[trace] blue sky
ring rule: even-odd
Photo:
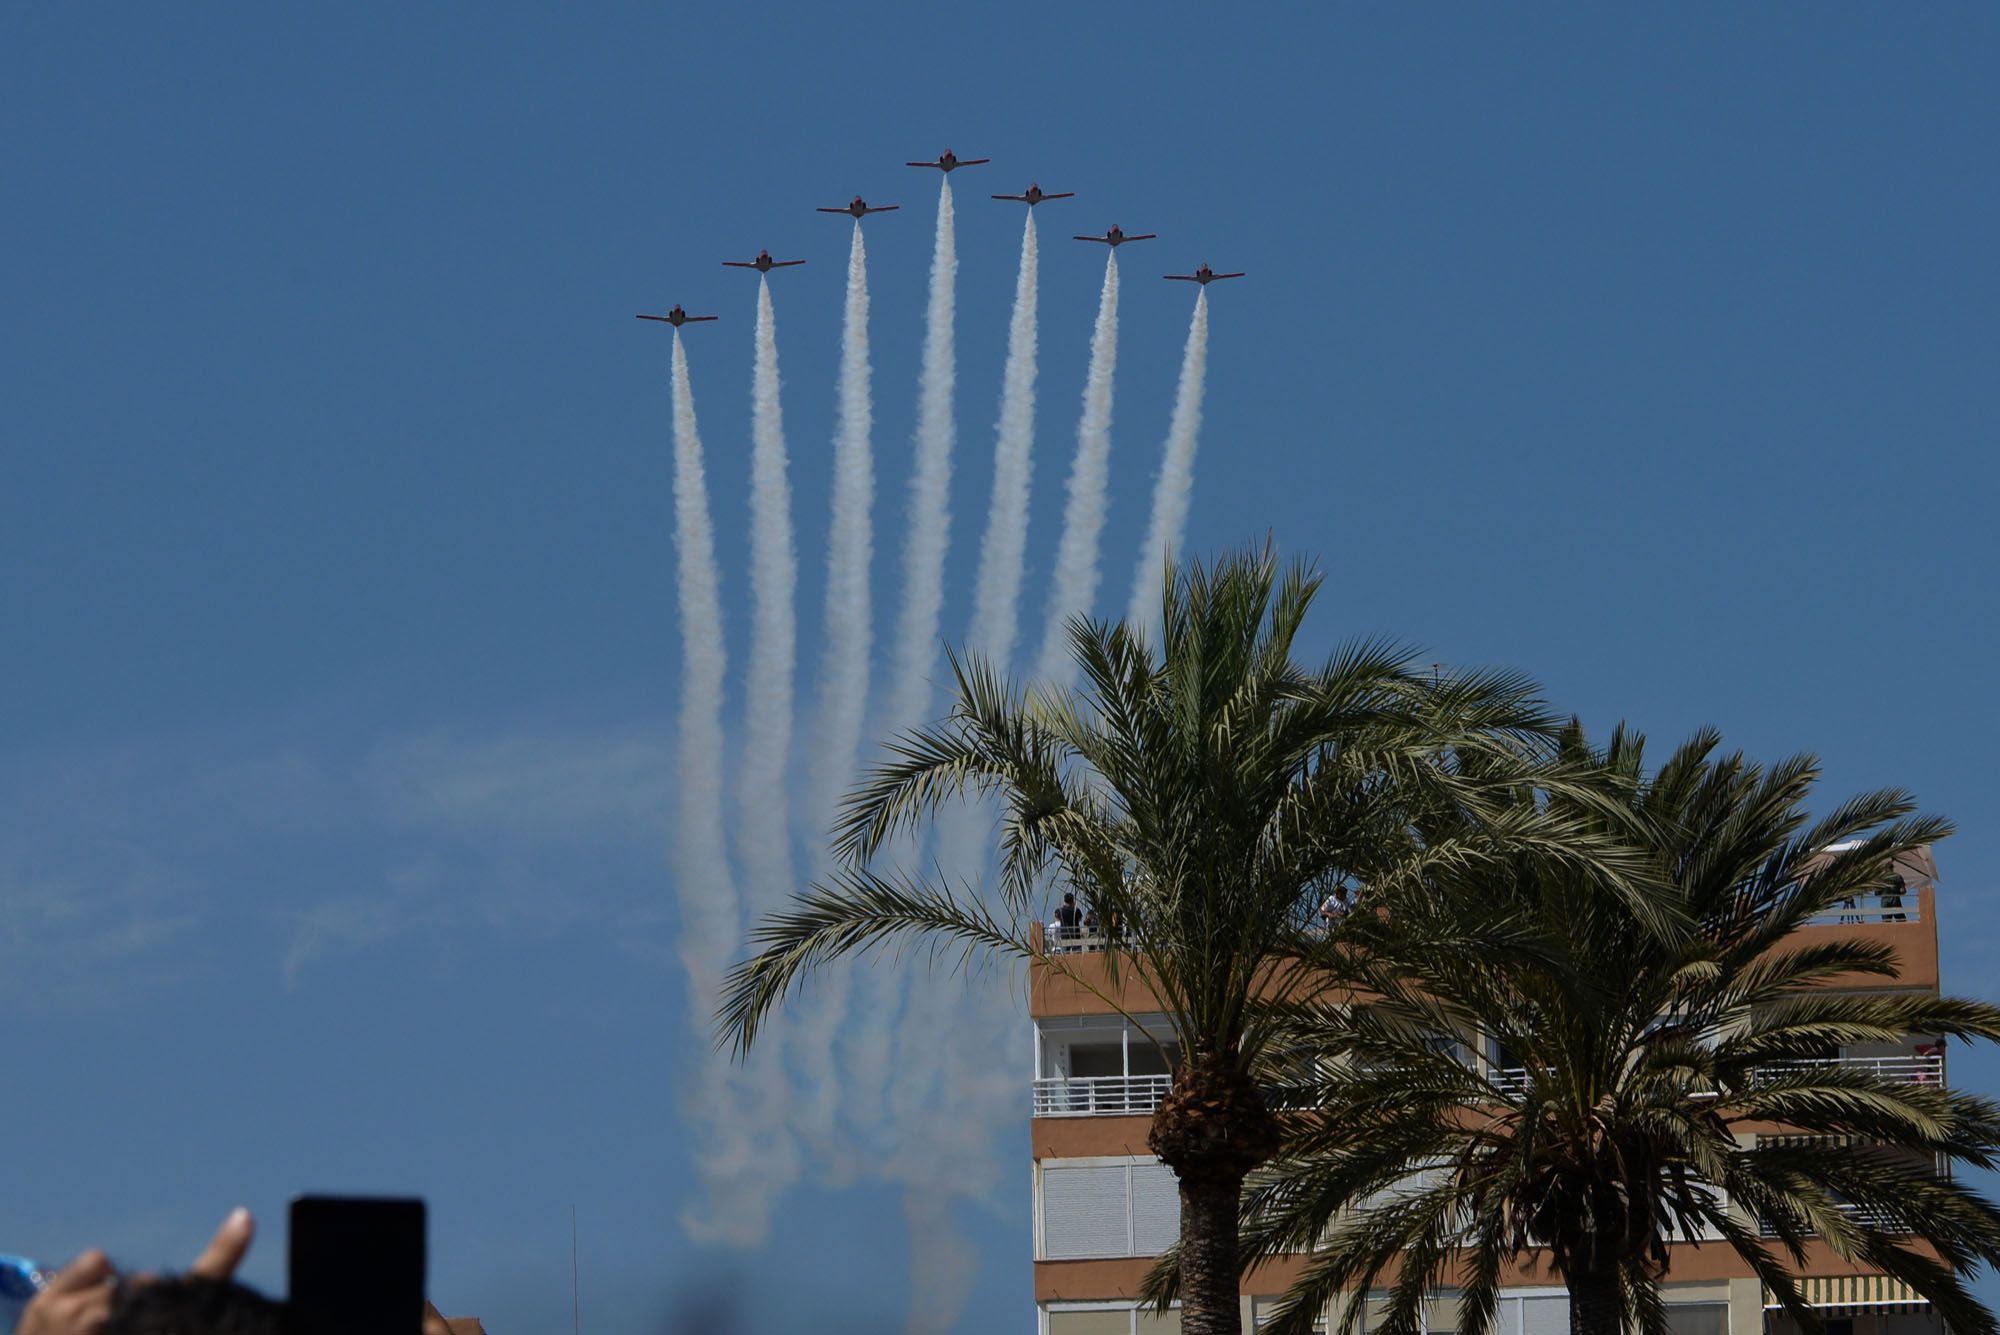
[[[697,1246],[678,1222],[696,1192],[681,1073],[694,1061],[666,860],[677,678],[664,338],[630,316],[675,302],[725,317],[688,338],[715,495],[731,653],[743,654],[751,277],[717,266],[766,246],[810,260],[776,286],[801,564],[801,685],[817,659],[844,223],[809,211],[862,193],[905,210],[870,223],[878,465],[877,650],[886,651],[936,181],[899,165],[948,145],[996,163],[959,176],[959,452],[946,630],[964,633],[1021,219],[983,195],[1038,181],[1079,197],[1044,209],[1041,390],[1027,607],[1045,594],[1102,253],[1054,238],[1116,222],[1163,238],[1128,252],[1103,610],[1122,606],[1186,327],[1188,293],[1149,276],[1207,260],[1252,276],[1215,290],[1207,417],[1189,540],[1203,550],[1271,534],[1329,568],[1315,635],[1393,634],[1450,661],[1524,667],[1597,727],[1624,717],[1664,740],[1711,722],[1752,754],[1822,753],[1828,795],[1901,784],[1965,827],[1942,853],[1947,984],[1988,997],[2000,955],[1992,702],[1996,357],[2000,17],[1988,6],[1538,10],[1313,6],[1236,15],[1200,6],[601,6],[587,16],[527,6],[214,6],[188,11],[10,5],[0,13],[0,614],[11,636],[0,679],[0,997],[11,1035],[0,1247],[53,1258],[97,1241],[142,1264],[183,1257],[230,1204],[249,1202],[271,1225],[251,1278],[280,1282],[282,1201],[299,1188],[417,1190],[431,1198],[438,1300],[517,1332],[566,1321],[569,1206],[579,1210],[585,1322],[601,1330],[899,1324],[913,1286],[901,1191],[878,1175],[802,1175],[757,1249]],[[967,1250],[965,1331],[1020,1331],[1029,1312],[1025,1021],[1000,1132],[939,1171],[992,1184],[952,1213]],[[1987,1052],[1954,1061],[1960,1081],[2000,1088],[2000,1067]]]

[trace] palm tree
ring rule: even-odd
[[[1246,1195],[1245,1261],[1308,1252],[1273,1329],[1303,1334],[1344,1293],[1337,1329],[1353,1331],[1369,1290],[1389,1277],[1385,1335],[1415,1335],[1426,1290],[1459,1286],[1461,1331],[1489,1332],[1503,1265],[1545,1254],[1569,1290],[1574,1335],[1664,1330],[1659,1284],[1673,1239],[1718,1239],[1733,1249],[1808,1331],[1820,1328],[1789,1274],[1815,1235],[1846,1261],[1884,1272],[1921,1293],[1960,1335],[1993,1332],[1994,1318],[1966,1289],[1970,1270],[2000,1260],[2000,1212],[1937,1165],[1993,1166],[2000,1143],[2000,1105],[1973,1095],[1823,1058],[1844,1044],[1909,1042],[1913,1036],[2000,1037],[2000,1008],[1907,992],[1841,990],[1896,975],[1892,948],[1847,934],[1798,930],[1854,896],[1894,886],[1897,866],[1950,830],[1896,791],[1865,794],[1810,824],[1805,804],[1819,768],[1810,756],[1760,768],[1701,733],[1646,778],[1643,739],[1620,731],[1600,755],[1605,782],[1647,844],[1662,896],[1695,926],[1691,933],[1657,932],[1574,868],[1535,854],[1451,868],[1433,903],[1459,929],[1507,945],[1436,954],[1420,912],[1355,920],[1342,947],[1365,1005],[1324,998],[1293,1008],[1274,1052],[1313,1051],[1324,1057],[1317,1112],[1296,1126],[1286,1154],[1259,1174]],[[1501,1059],[1474,1060],[1464,1046],[1483,1034]],[[1748,1128],[1775,1122],[1801,1133],[1759,1140]],[[1574,760],[1589,752],[1579,732],[1564,741]]]
[[[1077,977],[1110,1004],[1125,970],[1156,1000],[1169,1032],[1151,1037],[1181,1054],[1148,1142],[1177,1175],[1181,1197],[1182,1330],[1207,1335],[1239,1331],[1236,1216],[1243,1177],[1279,1149],[1279,1124],[1256,1078],[1273,1027],[1256,997],[1301,997],[1316,989],[1309,959],[1320,898],[1345,877],[1385,896],[1471,849],[1471,840],[1419,845],[1409,837],[1415,806],[1476,807],[1488,772],[1546,747],[1551,727],[1527,680],[1507,673],[1435,674],[1415,669],[1409,654],[1374,642],[1344,648],[1315,671],[1293,664],[1293,643],[1321,579],[1303,566],[1281,572],[1269,548],[1169,574],[1159,656],[1129,627],[1077,622],[1070,628],[1082,693],[1014,689],[984,665],[953,660],[957,697],[945,722],[897,740],[892,757],[853,793],[837,834],[846,869],[755,929],[760,952],[732,971],[720,1020],[740,1051],[754,1041],[761,1020],[808,971],[843,955],[915,936]],[[892,837],[968,794],[998,800],[1000,870],[995,891],[871,869],[867,862]],[[1068,890],[1113,931],[1101,963],[1113,986],[1104,988],[1069,955],[1045,951],[1028,930],[1041,894]],[[1480,837],[1532,836],[1538,821],[1506,808]]]

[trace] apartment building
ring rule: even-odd
[[[1178,1235],[1178,1192],[1174,1176],[1146,1148],[1151,1113],[1168,1089],[1172,1051],[1163,1056],[1138,1026],[1160,1033],[1149,997],[1126,970],[1115,988],[1093,956],[1099,943],[1083,936],[1063,962],[1078,978],[1043,966],[1030,986],[1035,1065],[1032,1092],[1034,1279],[1038,1335],[1167,1335],[1179,1322],[1137,1310],[1136,1297],[1144,1273]],[[1730,1247],[1673,1243],[1665,1288],[1674,1335],[1798,1335],[1795,1321],[1780,1311]],[[1844,903],[1801,930],[1869,938],[1894,947],[1900,968],[1895,978],[1852,979],[1854,988],[1939,991],[1935,864],[1926,850],[1902,863],[1903,891]],[[1929,1304],[1884,1274],[1862,1272],[1818,1246],[1799,1272],[1805,1297],[1826,1318],[1828,1335],[1942,1335]],[[1548,1269],[1521,1269],[1508,1278],[1495,1335],[1568,1335],[1568,1301],[1558,1277]],[[1943,1043],[1917,1036],[1901,1046],[1866,1045],[1827,1054],[1825,1061],[1867,1066],[1897,1079],[1943,1082],[1947,1070]],[[1295,1270],[1281,1261],[1260,1272],[1241,1295],[1245,1328],[1252,1331],[1272,1310]],[[1450,1335],[1456,1324],[1456,1294],[1439,1292],[1425,1310],[1430,1335]],[[1469,1055],[1500,1081],[1523,1078],[1489,1040]],[[1744,1142],[1793,1133],[1782,1125],[1743,1128]],[[1140,1023],[1136,1026],[1092,990],[1111,997]]]

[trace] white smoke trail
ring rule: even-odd
[[[850,251],[839,376],[825,614],[826,647],[819,685],[818,739],[810,770],[813,792],[812,817],[820,835],[831,827],[853,770],[865,713],[872,642],[869,575],[872,558],[872,394],[868,329],[869,301],[862,227],[856,221]]]
[[[1038,245],[1034,213],[1030,208],[1024,230],[1013,312],[1010,324],[996,442],[993,486],[983,540],[968,644],[971,649],[1004,669],[1011,659],[1018,630],[1018,607],[1028,526],[1029,490],[1031,482],[1037,361]]]
[[[796,646],[795,593],[797,575],[774,317],[768,278],[760,277],[755,324],[752,390],[751,511],[750,535],[753,612],[745,704],[744,748],[739,768],[737,846],[745,878],[745,905],[752,917],[776,909],[795,889],[788,800]],[[774,1014],[771,1040],[754,1049],[730,1077],[735,1097],[732,1116],[743,1150],[732,1162],[704,1162],[709,1213],[696,1224],[698,1233],[744,1247],[764,1242],[777,1194],[799,1177],[799,1150],[787,1126],[791,1088],[780,1048],[791,1017]],[[748,941],[738,943],[731,959],[749,955]]]
[[[1038,243],[1034,212],[1030,208],[1024,230],[1013,310],[1010,323],[994,458],[994,480],[983,538],[967,647],[1002,671],[1010,669],[1018,632],[1018,611],[1029,522],[1038,341]],[[940,818],[939,863],[957,877],[978,871],[991,825],[991,812],[984,804],[969,802],[947,808]]]
[[[867,704],[872,637],[869,575],[872,558],[872,396],[868,330],[869,302],[864,239],[857,219],[850,248],[838,392],[825,613],[826,648],[820,675],[816,743],[809,767],[811,838],[823,849],[854,770]],[[837,968],[825,971],[793,1035],[792,1050],[805,1087],[795,1114],[795,1125],[836,1178],[843,1174],[834,1135],[839,1093],[834,1045],[847,1013],[848,973]]]
[[[910,1186],[904,1190],[903,1205],[910,1245],[911,1302],[905,1325],[906,1335],[943,1335],[956,1329],[979,1264],[979,1255],[953,1214],[952,1195],[935,1182]]]
[[[887,716],[891,736],[923,721],[933,694],[932,668],[939,656],[939,630],[949,529],[949,494],[955,434],[954,403],[955,377],[954,327],[956,259],[952,194],[948,175],[941,183],[920,378],[914,469],[910,482],[907,525],[903,557],[904,589]]]
[[[1208,344],[1208,306],[1204,287],[1198,293],[1185,348],[1174,407],[1155,488],[1150,528],[1136,568],[1127,621],[1157,640],[1165,562],[1179,547],[1188,513],[1201,418]]]
[[[896,1036],[897,1059],[889,1092],[892,1125],[901,1143],[891,1174],[907,1184],[903,1201],[911,1232],[913,1291],[907,1330],[912,1335],[950,1330],[961,1312],[975,1269],[952,1204],[958,1199],[987,1200],[997,1180],[994,1147],[1009,1124],[1014,1098],[993,1083],[997,1073],[1013,1069],[1012,1048],[1019,1038],[1018,1013],[1009,994],[957,977],[926,971],[910,979],[910,998]],[[996,438],[994,481],[982,546],[968,647],[1003,669],[1010,665],[1018,632],[1018,607],[1028,526],[1037,354],[1038,239],[1032,210],[1024,227]],[[949,807],[940,816],[938,866],[955,881],[977,881],[988,865],[992,808],[977,802]]]
[[[676,886],[682,915],[681,956],[687,972],[693,1023],[703,1032],[719,995],[723,969],[739,937],[738,905],[723,836],[723,737],[721,715],[726,659],[722,633],[719,584],[704,464],[685,353],[679,331],[675,329],[672,348],[675,538],[678,561],[678,594],[683,646],[681,708],[679,727],[679,785],[675,848]]]
[[[751,529],[753,616],[745,712],[745,747],[739,775],[739,850],[748,883],[750,909],[767,913],[798,888],[794,880],[786,800],[792,726],[796,633],[794,600],[797,572],[791,517],[787,454],[780,403],[780,382],[774,315],[767,278],[759,279],[752,392]]]
[[[723,972],[740,938],[739,907],[724,838],[722,778],[724,749],[721,714],[726,664],[714,539],[703,457],[684,346],[677,328],[672,343],[673,480],[678,598],[683,646],[674,873],[681,918],[680,953],[687,976],[695,1068],[684,1083],[687,1111],[696,1128],[699,1173],[707,1189],[707,1212],[690,1210],[682,1220],[692,1234],[748,1243],[760,1236],[765,1225],[753,1206],[746,1214],[728,1192],[738,1171],[754,1170],[758,1156],[733,1106],[741,1100],[737,1082],[720,1058],[710,1055],[708,1026],[720,995]]]
[[[1032,468],[1038,329],[1038,237],[1032,208],[1026,221],[1009,332],[995,447],[994,480],[979,562],[968,648],[1003,670],[1010,668],[1018,632],[1019,595],[1023,579]],[[909,1007],[897,1042],[904,1058],[899,1064],[895,1103],[899,1117],[920,1117],[940,1061],[919,1055],[940,1047],[943,1027],[960,1024],[965,1008],[935,995]],[[991,804],[971,800],[945,808],[939,818],[938,865],[956,881],[977,877],[986,866],[993,819]],[[978,1110],[953,1110],[943,1115],[981,1120]],[[920,1015],[933,1019],[927,1026],[912,1023]]]
[[[1059,543],[1046,624],[1034,675],[1035,681],[1056,687],[1073,682],[1075,673],[1066,628],[1070,618],[1090,612],[1100,578],[1098,545],[1107,505],[1108,460],[1117,346],[1118,268],[1114,249],[1108,260],[1093,337],[1076,453],[1069,479],[1063,530]]]
[[[883,731],[890,738],[926,722],[934,695],[933,669],[939,660],[939,639],[950,522],[949,495],[955,437],[955,282],[957,267],[953,197],[948,176],[941,180],[920,375],[913,472],[910,481],[903,558],[903,589]],[[855,1130],[871,1137],[879,1148],[893,1153],[895,1129],[882,1123],[882,1094],[890,1080],[891,1033],[903,984],[899,971],[877,968],[862,972],[851,1022],[843,1034],[848,1119]],[[920,843],[901,839],[885,856],[891,862],[913,863]]]

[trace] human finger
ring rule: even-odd
[[[95,1283],[85,1284],[80,1282],[89,1275],[87,1271],[72,1277],[72,1288],[61,1290],[52,1287],[38,1295],[22,1313],[16,1335],[95,1335],[108,1319],[116,1286],[116,1274],[107,1267]]]
[[[202,1253],[190,1267],[188,1273],[208,1279],[225,1280],[231,1278],[247,1253],[253,1240],[255,1227],[254,1219],[246,1208],[238,1207],[224,1219]]]
[[[50,1280],[46,1291],[50,1293],[72,1293],[102,1285],[115,1271],[107,1255],[101,1249],[89,1248],[60,1268]]]

